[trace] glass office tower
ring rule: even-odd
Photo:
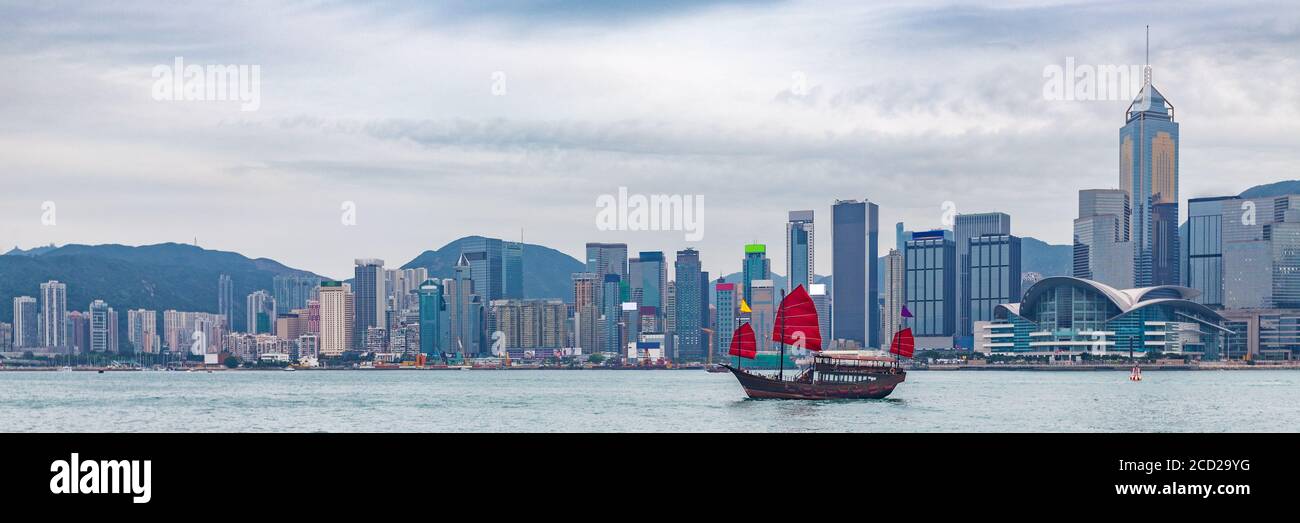
[[[878,206],[867,201],[849,200],[837,200],[832,207],[832,273],[834,280],[831,288],[833,315],[831,327],[834,339],[848,340],[866,347],[878,347],[880,319],[877,259],[878,221]]]
[[[1139,95],[1130,105],[1126,113],[1126,123],[1120,130],[1120,188],[1128,192],[1133,211],[1130,235],[1134,252],[1134,278],[1136,287],[1179,283],[1177,276],[1177,234],[1166,234],[1168,216],[1178,216],[1178,193],[1179,125],[1174,119],[1174,108],[1150,82],[1148,66],[1146,81]]]

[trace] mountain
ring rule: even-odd
[[[119,312],[121,340],[126,338],[125,322],[127,309],[142,308],[160,311],[169,309],[216,313],[218,279],[221,274],[230,274],[233,286],[232,323],[236,330],[244,328],[245,296],[257,290],[271,290],[273,277],[277,275],[313,275],[264,258],[251,259],[236,253],[203,249],[193,245],[166,243],[145,246],[103,245],[69,245],[34,254],[10,255],[0,256],[0,321],[12,321],[13,297],[26,295],[39,298],[40,284],[52,279],[68,284],[67,309],[85,311],[93,299],[102,299]]]
[[[3,255],[28,256],[32,256],[41,254],[55,249],[56,247],[53,243],[47,246],[35,247],[28,250],[24,250],[16,246],[12,249]]]
[[[1041,274],[1045,277],[1054,276],[1067,276],[1072,274],[1073,258],[1073,247],[1069,245],[1055,245],[1047,243],[1032,237],[1022,237],[1021,242],[1021,256],[1022,272],[1036,272]]]
[[[526,243],[523,250],[524,282],[524,297],[528,299],[562,299],[567,302],[572,302],[572,274],[586,269],[584,263],[557,250],[544,246]],[[467,236],[451,242],[436,250],[427,250],[401,267],[403,269],[422,267],[428,269],[430,278],[451,278],[454,274],[454,267],[461,253],[463,244],[471,240],[484,238],[480,236]]]
[[[1271,197],[1292,194],[1300,194],[1300,180],[1288,180],[1251,187],[1239,194],[1240,198],[1250,198]]]

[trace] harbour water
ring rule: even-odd
[[[1300,429],[1300,371],[1272,370],[1146,372],[1144,382],[1129,382],[1127,372],[937,371],[909,373],[908,381],[886,400],[791,401],[746,399],[732,375],[691,371],[568,371],[550,370],[476,371],[349,371],[103,372],[0,372],[0,432],[422,432],[474,431],[491,432],[861,432],[884,431],[929,432],[1294,432]]]

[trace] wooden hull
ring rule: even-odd
[[[799,399],[808,400],[831,399],[878,399],[886,397],[893,392],[894,388],[905,380],[906,372],[900,369],[895,372],[870,373],[870,379],[853,383],[784,381],[744,371],[724,364],[722,366],[731,371],[751,399]]]

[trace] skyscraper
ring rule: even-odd
[[[567,317],[566,304],[560,300],[511,300],[497,300],[491,303],[495,315],[499,318],[498,329],[504,337],[506,349],[555,349],[564,347],[565,321]]]
[[[892,340],[895,333],[901,331],[904,327],[904,319],[901,315],[902,308],[906,305],[904,254],[896,249],[891,249],[885,258],[885,272],[884,303],[882,319],[882,331],[881,336],[882,346],[888,340]]]
[[[630,343],[634,343],[638,340],[641,333],[640,308],[635,302],[623,302],[620,307],[620,327],[621,335],[618,346],[621,352],[626,349]]]
[[[714,327],[715,352],[720,355],[726,354],[729,348],[734,331],[737,327],[736,316],[738,305],[738,299],[737,284],[721,282],[715,284],[717,323]]]
[[[110,332],[111,320],[110,315],[111,307],[102,300],[94,300],[89,307],[89,350],[93,353],[115,352],[110,350]]]
[[[812,283],[815,267],[814,212],[811,210],[789,211],[786,227],[786,265],[788,288],[792,290],[801,284],[807,290]]]
[[[597,277],[593,274],[588,272],[572,273],[574,316],[574,340],[576,347],[581,348],[584,353],[596,352],[597,347],[597,321],[599,312],[596,306],[596,297],[598,292]]]
[[[667,284],[664,301],[664,308],[661,314],[663,321],[663,332],[671,335],[676,332],[676,328],[677,286],[675,281],[669,281]]]
[[[622,318],[620,293],[621,294],[622,277],[618,274],[611,273],[601,276],[600,305],[599,339],[596,350],[603,352],[621,352],[620,342],[622,335],[620,328],[620,322]]]
[[[274,332],[277,315],[275,299],[265,290],[258,290],[248,295],[246,299],[246,320],[247,332],[251,334],[269,334]]]
[[[752,282],[758,280],[771,280],[770,260],[766,255],[766,244],[746,244],[744,248],[744,257],[742,261],[742,280],[744,297],[752,296]]]
[[[503,278],[505,274],[504,249],[502,240],[493,238],[471,237],[463,242],[461,252],[464,259],[470,267],[469,277],[474,281],[474,293],[482,297],[481,303],[503,298],[505,285]]]
[[[41,346],[39,307],[36,298],[28,296],[21,296],[13,298],[13,345],[14,349],[33,348]]]
[[[429,279],[427,269],[422,267],[417,267],[406,269],[384,269],[386,297],[385,301],[387,310],[399,313],[414,311],[418,311],[418,297],[416,293],[423,282]],[[400,317],[402,314],[390,315],[390,328],[394,318]]]
[[[417,291],[419,298],[419,314],[420,352],[431,357],[440,356],[448,351],[443,344],[446,337],[446,321],[447,309],[442,284],[435,280],[430,279],[421,283]]]
[[[128,310],[128,340],[132,345],[134,353],[146,353],[155,354],[160,352],[160,342],[157,329],[157,314],[155,310],[138,309]]]
[[[956,249],[948,230],[933,230],[913,233],[912,239],[907,242],[907,250],[904,259],[906,265],[905,282],[905,291],[908,307],[914,316],[909,322],[916,336],[930,338],[948,338],[946,346],[941,340],[928,341],[929,345],[921,345],[922,341],[918,339],[918,347],[929,348],[951,346],[951,338],[955,330]]]
[[[602,243],[592,242],[586,244],[586,271],[596,276],[598,284],[602,287],[597,290],[596,301],[599,316],[604,316],[608,310],[604,300],[603,283],[605,275],[612,274],[620,275],[620,280],[628,275],[628,252],[626,244],[620,243]],[[603,335],[598,334],[598,346],[603,350]],[[602,330],[603,326],[597,329]]]
[[[700,274],[700,315],[701,317],[700,324],[702,328],[711,328],[710,311],[710,273],[707,271],[701,271]]]
[[[971,290],[971,280],[969,250],[969,239],[988,234],[1010,235],[1011,219],[1008,214],[997,212],[961,214],[955,215],[953,237],[957,251],[958,275],[955,299],[957,310],[956,336],[960,338],[960,346],[971,348],[972,327],[971,312],[968,306],[968,300]]]
[[[1186,286],[1199,290],[1200,294],[1192,299],[1213,308],[1222,308],[1224,304],[1224,279],[1225,273],[1224,260],[1225,220],[1229,213],[1242,214],[1242,199],[1234,196],[1198,198],[1188,199],[1188,209],[1186,257],[1183,271]],[[1255,208],[1254,201],[1249,207]]]
[[[911,237],[912,231],[905,230],[904,222],[896,222],[896,244],[895,249],[901,253],[905,253],[906,247],[906,243]]]
[[[1152,247],[1151,266],[1152,281],[1160,284],[1181,285],[1180,268],[1179,224],[1179,204],[1175,202],[1153,204],[1151,208],[1151,217]]]
[[[524,299],[524,279],[523,275],[524,267],[524,243],[505,241],[503,245],[503,297],[507,299]]]
[[[1119,132],[1120,170],[1119,174],[1120,188],[1128,193],[1132,208],[1130,237],[1134,251],[1134,280],[1137,287],[1166,284],[1178,284],[1176,272],[1166,268],[1177,267],[1178,246],[1168,244],[1177,240],[1177,235],[1162,234],[1163,219],[1171,215],[1176,217],[1179,195],[1179,125],[1174,119],[1174,108],[1152,84],[1149,64],[1144,71],[1144,84],[1137,98],[1131,103],[1126,112],[1126,122]],[[1158,215],[1156,205],[1167,204]],[[1157,256],[1175,258],[1157,260]]]
[[[318,296],[320,312],[320,328],[319,347],[320,355],[324,357],[337,357],[352,349],[354,332],[354,321],[353,296],[350,286],[340,281],[323,281],[319,287]]]
[[[536,300],[541,310],[540,331],[540,347],[547,348],[564,348],[567,344],[568,305],[561,300]]]
[[[630,282],[633,296],[642,307],[650,306],[656,308],[656,319],[663,312],[667,283],[667,273],[664,253],[660,251],[642,251],[636,259],[635,264],[629,263]]]
[[[1186,265],[1188,285],[1202,292],[1195,300],[1211,307],[1229,309],[1300,308],[1300,194],[1250,198],[1231,197],[1189,199],[1189,217],[1186,227],[1187,246]]]
[[[1074,220],[1073,251],[1073,276],[1100,282],[1120,289],[1133,287],[1133,247],[1129,239],[1130,200],[1126,191],[1119,189],[1094,189],[1078,191],[1078,218]]]
[[[985,234],[968,238],[968,255],[966,283],[968,287],[964,302],[958,305],[966,310],[965,317],[971,321],[992,321],[994,308],[998,305],[1019,302],[1021,298],[1021,238],[1008,234]],[[975,348],[973,343],[966,348]]]
[[[463,253],[454,270],[454,277],[446,282],[445,289],[449,304],[449,320],[450,352],[458,353],[465,357],[476,357],[482,349],[483,333],[482,313],[483,301],[479,291],[478,282],[474,279],[475,269],[469,258],[469,253]]]
[[[676,295],[675,322],[677,337],[675,348],[675,354],[678,361],[702,361],[706,355],[702,337],[701,307],[705,299],[702,294],[706,291],[701,276],[701,263],[698,251],[692,248],[677,251],[675,266]]]
[[[628,271],[627,263],[628,257],[627,245],[623,243],[593,243],[586,243],[586,271],[601,276],[608,274],[617,274],[621,276],[626,276]]]
[[[222,348],[225,322],[220,315],[210,313],[163,310],[163,347],[174,353],[205,354],[216,355]]]
[[[234,329],[233,302],[233,282],[230,275],[224,274],[219,275],[218,290],[218,303],[217,314],[224,318],[226,329]]]
[[[67,354],[85,354],[90,352],[90,316],[89,312],[74,311],[67,312],[66,325],[67,323],[68,342],[62,350],[66,350]]]
[[[355,259],[353,290],[355,305],[355,325],[354,340],[365,340],[371,327],[386,328],[386,301],[384,261],[380,259]]]
[[[775,321],[775,312],[778,301],[774,284],[772,280],[754,280],[752,287],[752,296],[746,299],[751,309],[750,323],[756,334],[757,350],[766,352],[778,350],[777,346],[771,339],[771,334]]]
[[[837,200],[832,207],[832,273],[834,280],[832,287],[833,325],[833,338],[854,341],[864,346],[871,347],[879,346],[879,288],[877,262],[878,220],[878,206],[867,201],[847,200]]]
[[[819,336],[824,340],[830,340],[831,332],[831,324],[829,296],[825,284],[811,284],[808,288],[808,292],[816,310],[818,315],[818,324]],[[829,345],[824,343],[823,348]]]
[[[42,346],[51,349],[63,348],[67,343],[66,317],[67,313],[66,285],[57,281],[52,280],[40,285],[41,293],[41,311],[40,326],[42,337]]]
[[[278,275],[273,277],[273,287],[272,291],[275,301],[277,314],[285,314],[295,310],[305,308],[308,300],[313,299],[315,292],[321,281],[320,277],[301,275]]]

